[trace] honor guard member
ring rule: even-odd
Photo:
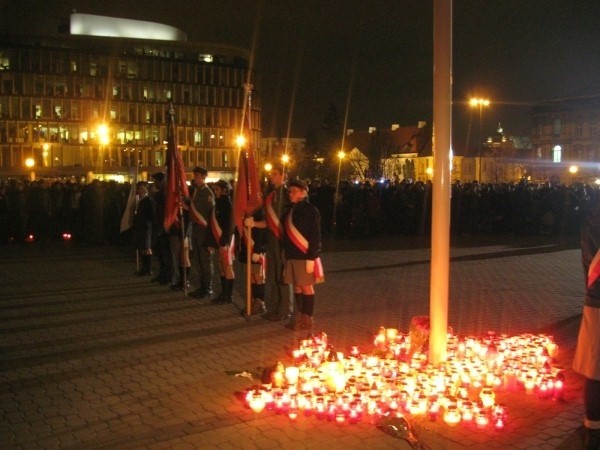
[[[216,198],[215,205],[212,211],[210,224],[211,230],[209,237],[209,247],[213,249],[218,249],[218,255],[220,270],[221,288],[221,292],[220,296],[212,300],[213,304],[233,303],[233,287],[234,281],[233,260],[235,247],[234,246],[234,241],[232,209],[232,203],[229,194],[231,191],[231,186],[227,181],[220,179],[215,184],[213,189]]]
[[[281,219],[289,204],[288,192],[284,182],[285,178],[283,165],[274,165],[269,174],[271,188],[266,196],[264,204],[265,220],[254,220],[253,226],[257,228],[266,228],[266,259],[267,263],[266,282],[268,289],[266,300],[266,311],[265,318],[272,321],[278,321],[290,317],[293,309],[292,290],[290,285],[285,283],[283,279],[284,264],[282,243],[283,235],[283,230]]]
[[[583,312],[572,369],[585,377],[583,393],[585,414],[584,423],[585,437],[584,450],[600,450],[600,204],[596,206],[582,229],[581,238],[582,259],[585,278],[585,295]]]
[[[150,281],[159,282],[162,286],[171,283],[175,264],[173,255],[170,246],[169,236],[164,227],[164,214],[166,198],[165,193],[165,175],[161,171],[152,175],[156,192],[153,198],[154,202],[154,221],[153,225],[154,245],[154,252],[159,264],[159,273]]]
[[[313,316],[315,297],[314,284],[324,282],[323,268],[320,259],[321,245],[320,214],[317,208],[308,202],[308,187],[306,183],[300,180],[291,180],[288,184],[289,195],[291,206],[283,217],[284,234],[283,243],[285,259],[284,282],[293,285],[294,297],[296,303],[294,320],[289,322],[286,327],[294,330],[303,329],[311,329],[313,325]]]
[[[265,285],[267,262],[266,255],[267,235],[267,231],[265,227],[254,227],[255,223],[264,222],[265,218],[265,214],[263,208],[258,208],[253,215],[244,219],[244,235],[240,243],[239,263],[247,264],[247,250],[250,246],[251,256],[251,295],[252,299],[251,310],[251,314],[263,314],[265,311]],[[250,231],[250,241],[248,244],[248,238],[247,234],[248,228]]]
[[[200,284],[199,288],[189,294],[192,297],[199,299],[210,297],[213,292],[213,279],[214,269],[212,253],[208,246],[208,237],[210,232],[209,223],[215,201],[215,195],[205,181],[208,173],[207,169],[203,167],[195,167],[193,170],[193,176],[194,188],[189,205],[189,213],[192,223],[192,238],[193,258],[196,262],[197,270],[199,277]]]
[[[141,267],[135,274],[139,276],[151,275],[152,255],[152,225],[154,217],[154,202],[148,195],[148,184],[144,181],[140,181],[136,183],[136,190],[137,200],[133,218],[133,234],[135,246],[141,260]]]

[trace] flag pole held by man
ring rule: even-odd
[[[246,238],[247,248],[246,273],[247,277],[246,298],[246,318],[250,317],[251,313],[251,258],[252,250],[249,244],[251,241],[251,227],[244,226],[244,219],[253,215],[256,210],[262,206],[262,195],[258,176],[258,172],[254,158],[254,150],[251,137],[252,130],[251,125],[252,103],[252,86],[247,84],[246,89],[247,102],[242,125],[241,135],[244,136],[245,143],[240,148],[237,171],[237,180],[235,188],[234,209],[234,216],[236,226],[240,235]]]
[[[185,225],[183,213],[183,204],[189,197],[188,188],[186,182],[186,176],[183,163],[180,152],[177,146],[174,113],[172,105],[171,104],[168,113],[167,146],[167,156],[166,160],[167,170],[167,180],[165,194],[164,226],[165,230],[169,230],[171,226],[177,227],[180,232],[180,260],[179,262],[181,270],[180,276],[183,295],[187,297],[187,271],[191,264],[189,260],[189,241],[185,234]]]

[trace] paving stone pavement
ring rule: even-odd
[[[246,322],[231,305],[215,306],[206,301],[195,301],[150,282],[147,277],[134,277],[134,257],[124,250],[107,247],[81,247],[68,242],[0,246],[0,449],[158,448],[263,449],[411,448],[408,443],[383,433],[367,420],[355,425],[333,423],[310,417],[293,421],[271,412],[254,415],[233,395],[253,384],[249,379],[230,375],[244,371],[256,372],[286,358],[287,351],[303,336],[255,316]],[[451,256],[449,324],[459,335],[478,335],[494,329],[498,333],[546,332],[553,335],[560,347],[559,364],[566,369],[566,390],[563,402],[499,393],[510,410],[505,430],[480,430],[465,426],[452,427],[424,419],[411,418],[422,442],[432,449],[581,449],[582,379],[570,369],[582,308],[583,278],[577,242],[547,238],[518,238],[505,236],[496,238],[463,237],[452,241]],[[369,345],[379,326],[395,327],[407,332],[412,316],[429,314],[430,248],[421,237],[355,241],[327,239],[323,259],[327,280],[316,288],[316,330],[325,330],[334,346],[342,350],[353,344]],[[243,283],[237,282],[236,302],[242,303]]]

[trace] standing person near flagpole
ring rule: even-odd
[[[585,417],[584,421],[585,435],[584,450],[600,450],[600,206],[596,206],[582,230],[581,239],[582,259],[586,284],[586,292],[584,302],[583,313],[573,365],[573,369],[585,377],[584,388],[584,399]]]
[[[285,283],[283,278],[284,266],[282,240],[284,231],[280,219],[289,206],[288,192],[285,183],[285,174],[283,165],[274,165],[269,174],[272,189],[266,196],[264,204],[265,220],[251,222],[256,228],[266,228],[267,232],[266,241],[266,282],[268,289],[265,301],[266,310],[265,319],[272,321],[278,321],[290,317],[293,309],[292,290],[290,285]]]
[[[285,261],[284,282],[293,285],[296,313],[293,321],[287,324],[286,327],[295,330],[312,328],[315,297],[314,284],[324,282],[324,274],[320,258],[321,246],[320,215],[319,210],[308,202],[308,186],[304,181],[293,179],[288,184],[289,195],[291,206],[283,218],[284,233],[283,242]]]
[[[137,276],[144,276],[152,274],[151,266],[152,264],[152,225],[154,218],[154,202],[148,195],[148,188],[147,183],[143,181],[136,182],[137,201],[133,218],[133,231],[134,241],[136,249],[139,253],[141,260],[141,267],[136,273]]]
[[[205,183],[208,172],[206,168],[202,167],[194,167],[193,172],[194,190],[189,205],[189,213],[192,223],[192,246],[194,259],[197,265],[200,282],[200,287],[188,295],[194,298],[201,299],[212,296],[213,291],[213,279],[214,269],[212,253],[208,246],[208,237],[210,233],[209,222],[215,202],[215,196],[209,186]]]
[[[233,286],[235,277],[233,269],[234,243],[233,209],[229,194],[232,190],[231,186],[227,181],[220,179],[214,186],[214,192],[216,199],[215,205],[212,210],[210,226],[211,230],[209,237],[209,247],[213,249],[218,249],[218,256],[220,268],[221,290],[220,296],[212,300],[213,304],[233,303]]]
[[[154,242],[154,252],[159,264],[159,273],[150,281],[165,285],[170,284],[172,280],[175,263],[174,257],[171,251],[168,232],[164,229],[164,217],[166,197],[165,188],[165,175],[162,171],[152,175],[156,192],[153,198],[155,207],[154,221],[153,226]]]

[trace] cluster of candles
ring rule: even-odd
[[[397,329],[381,327],[374,340],[374,349],[369,353],[363,353],[358,346],[352,346],[347,355],[336,351],[330,344],[325,333],[303,339],[293,353],[293,363],[286,367],[279,362],[271,375],[271,383],[253,387],[247,390],[245,398],[249,407],[258,414],[267,408],[295,420],[302,414],[332,421],[356,423],[366,417],[387,416],[391,414],[429,417],[432,421],[440,419],[451,426],[461,423],[470,423],[479,428],[494,427],[501,430],[505,425],[507,410],[503,404],[497,402],[496,393],[501,390],[520,391],[543,398],[562,399],[564,384],[564,372],[551,364],[558,348],[550,336],[525,334],[510,337],[491,333],[481,340],[473,337],[461,339],[450,333],[448,337],[446,362],[437,368],[427,364],[426,355],[417,349],[411,349],[411,335],[399,333]]]

